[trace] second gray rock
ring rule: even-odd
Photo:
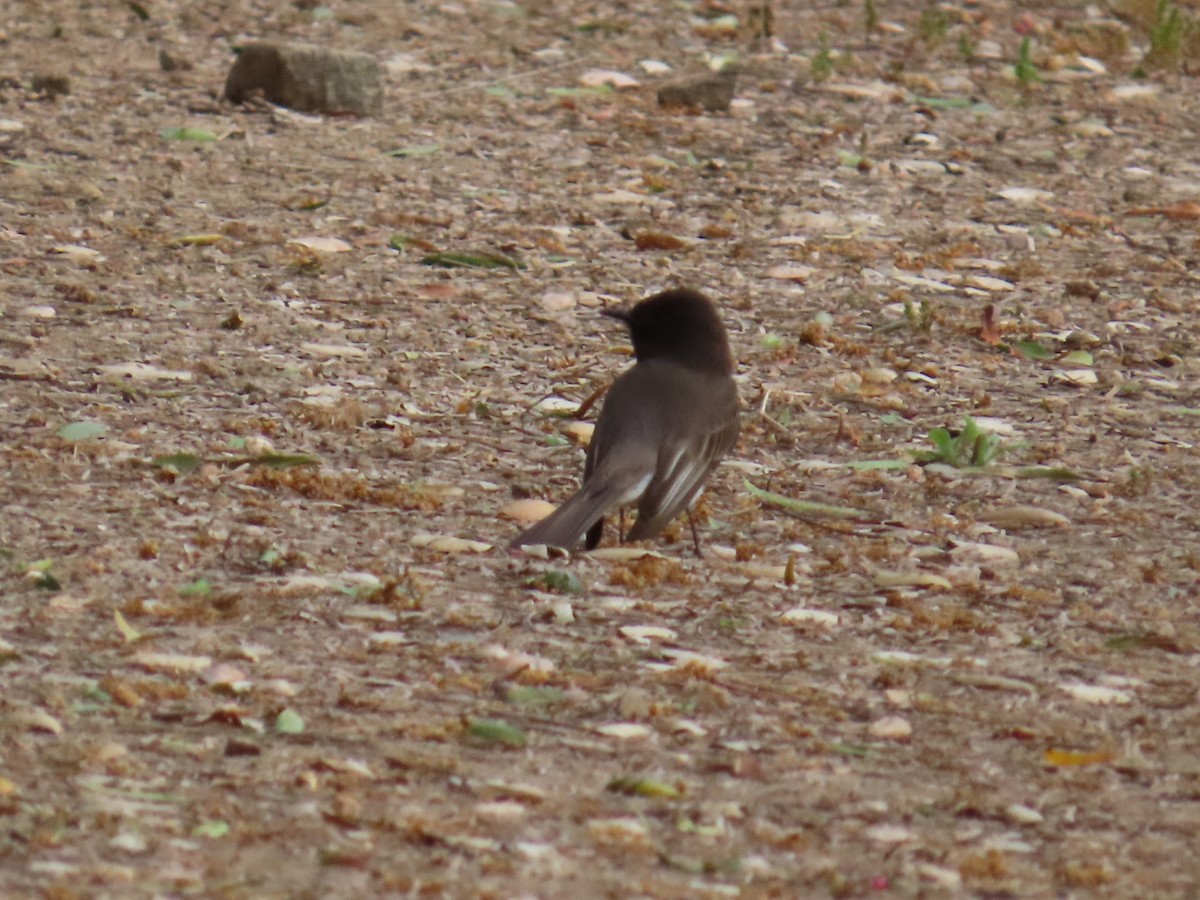
[[[383,88],[381,69],[375,58],[365,53],[330,50],[305,44],[261,42],[243,46],[227,77],[224,92],[229,101],[241,103],[258,90],[270,102],[299,111],[329,114],[376,115],[382,110]]]

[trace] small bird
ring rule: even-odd
[[[571,549],[586,533],[586,549],[593,549],[600,543],[605,516],[623,506],[637,503],[637,519],[625,540],[639,540],[654,536],[682,511],[689,510],[713,469],[736,442],[739,432],[739,405],[733,374],[735,367],[724,326],[712,301],[695,290],[680,288],[658,293],[629,308],[605,309],[602,314],[624,321],[630,330],[636,364],[617,377],[610,389],[588,447],[582,484],[578,492],[543,520],[530,527],[510,543],[511,547],[541,543]],[[699,542],[692,522],[694,548],[699,556]]]

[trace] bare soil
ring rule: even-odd
[[[1097,21],[1082,2],[1020,12],[990,0],[940,6],[879,0],[874,30],[862,5],[776,4],[769,22],[759,8],[649,2],[19,3],[0,4],[0,890],[4,897],[1195,897],[1200,894],[1198,337],[1200,94],[1184,63],[1131,77],[1148,32],[1132,18]],[[543,398],[581,403],[628,363],[626,337],[596,311],[679,283],[719,300],[739,358],[744,436],[704,498],[705,558],[693,558],[685,525],[646,546],[659,557],[543,559],[502,549],[521,526],[501,512],[517,497],[563,500],[576,484],[583,454]],[[218,97],[235,43],[277,37],[372,53],[387,66],[387,111],[377,119],[323,118]],[[735,51],[741,69],[728,113],[659,109],[655,91]],[[933,429],[962,429],[969,415],[1001,439],[1004,452],[975,469],[925,461]],[[524,268],[441,268],[421,262],[433,253],[501,254]],[[640,84],[607,92],[583,87],[590,70],[620,71]],[[747,485],[849,512],[805,511],[752,493]],[[177,139],[181,128],[209,131],[217,140]]]

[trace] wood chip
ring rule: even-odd
[[[1073,698],[1082,702],[1099,705],[1125,705],[1133,702],[1133,696],[1128,692],[1106,686],[1078,683],[1065,683],[1058,686]]]
[[[1041,508],[1029,506],[1017,506],[993,511],[980,515],[980,519],[1000,528],[1012,530],[1058,527],[1068,527],[1071,523],[1070,519],[1060,513]]]

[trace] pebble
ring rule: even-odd
[[[733,100],[736,78],[732,72],[725,72],[688,81],[665,85],[656,93],[659,106],[668,107],[700,108],[708,112],[721,112],[728,111]]]
[[[913,732],[912,725],[905,718],[898,716],[887,716],[869,725],[869,732],[872,737],[893,740],[905,740],[911,737]]]

